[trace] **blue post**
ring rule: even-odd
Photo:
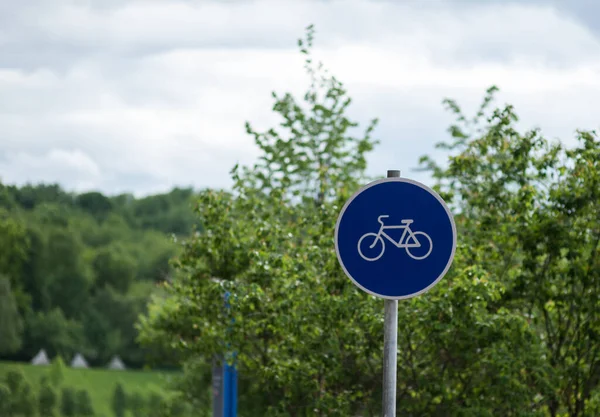
[[[226,417],[237,417],[237,371],[235,367],[226,363],[224,365],[224,385],[223,390],[224,394],[223,399],[224,399],[223,416]]]
[[[234,365],[229,365],[225,359],[223,366],[223,417],[237,417],[237,371]],[[226,291],[225,298],[225,304],[227,309],[230,309],[229,299],[230,293]],[[235,359],[235,354],[233,354],[233,358]]]

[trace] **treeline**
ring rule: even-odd
[[[80,351],[92,365],[105,365],[113,355],[120,355],[129,366],[138,367],[144,364],[146,353],[136,342],[135,323],[139,314],[143,312],[150,294],[158,290],[157,284],[170,278],[169,260],[176,254],[177,248],[171,237],[189,234],[196,222],[191,209],[193,190],[176,188],[168,193],[138,199],[128,194],[109,197],[97,192],[80,194],[68,193],[56,185],[29,185],[21,187],[0,184],[0,360],[29,360],[43,347],[51,357],[58,355],[68,359]]]

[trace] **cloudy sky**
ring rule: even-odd
[[[438,0],[420,1],[342,0],[177,1],[125,0],[0,0],[0,178],[4,183],[57,182],[72,191],[96,189],[109,193],[132,192],[139,195],[165,191],[174,186],[229,187],[229,169],[237,162],[250,165],[258,154],[252,140],[243,130],[246,119],[259,128],[271,127],[278,121],[271,111],[271,91],[302,93],[307,82],[296,42],[310,22],[316,25],[315,55],[347,86],[354,101],[350,114],[361,123],[378,116],[381,122],[375,134],[382,142],[369,159],[369,172],[375,176],[389,169],[403,169],[403,175],[425,181],[423,174],[411,172],[421,155],[434,152],[433,145],[447,137],[446,128],[452,120],[440,103],[445,96],[455,98],[467,111],[475,109],[487,87],[495,83],[501,88],[497,104],[514,103],[524,128],[541,127],[546,136],[572,144],[575,129],[599,129],[600,121],[600,25],[600,7],[593,1],[526,1],[519,2]]]

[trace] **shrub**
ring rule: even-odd
[[[12,370],[7,373],[5,378],[6,382],[6,387],[9,393],[7,400],[3,401],[3,408],[5,409],[9,416],[18,415],[26,417],[33,416],[35,413],[35,409],[36,399],[31,386],[25,378],[23,372],[20,370]],[[3,395],[7,394],[5,391]]]
[[[92,404],[91,398],[87,390],[82,389],[82,390],[77,391],[76,400],[76,413],[78,417],[87,417],[94,416],[94,412]]]
[[[63,382],[64,378],[64,373],[65,365],[64,361],[59,354],[52,363],[50,370],[50,379],[55,387],[57,387]]]
[[[28,381],[23,381],[20,392],[18,394],[14,399],[15,401],[15,405],[14,409],[15,413],[24,417],[31,417],[35,416],[36,412],[36,406],[37,400],[34,392],[31,385]]]
[[[40,417],[53,417],[55,414],[58,401],[58,396],[55,389],[51,386],[47,378],[42,378],[38,399],[38,409]]]
[[[61,403],[61,411],[62,417],[73,417],[76,415],[76,411],[75,392],[73,388],[67,387],[62,388]]]
[[[146,413],[145,411],[146,403],[145,399],[140,392],[137,391],[129,396],[128,401],[127,407],[132,415],[132,416],[137,417],[145,417]]]
[[[5,379],[8,387],[13,396],[17,395],[21,388],[23,383],[25,382],[25,378],[23,373],[20,369],[18,370],[12,370],[7,373]]]
[[[147,417],[164,417],[164,407],[165,409],[164,398],[160,394],[156,392],[151,392],[148,398],[148,410]]]
[[[10,408],[11,392],[8,386],[4,384],[0,384],[0,417],[10,417]]]
[[[127,407],[127,400],[125,390],[120,382],[116,384],[112,400],[112,407],[115,417],[124,417]]]

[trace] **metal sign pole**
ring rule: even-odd
[[[212,417],[224,417],[224,377],[224,367],[222,363],[222,356],[220,357],[216,357],[213,359],[212,374],[212,411],[213,409]]]
[[[398,301],[385,299],[384,326],[384,348],[383,371],[383,417],[396,417],[396,399],[397,377],[397,341],[398,319]],[[400,177],[400,170],[387,170],[387,178]]]

